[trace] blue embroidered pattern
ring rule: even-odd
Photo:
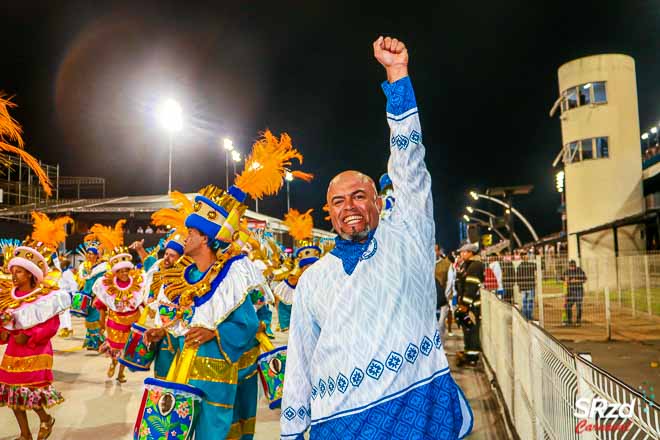
[[[411,142],[417,145],[421,140],[421,134],[415,130],[413,130],[410,135],[409,138]]]
[[[353,371],[351,375],[351,384],[356,387],[358,387],[362,382],[364,378],[364,372],[360,369],[356,367]]]
[[[433,347],[433,343],[432,342],[428,337],[424,336],[420,345],[420,350],[425,356],[429,356],[431,352]]]
[[[382,363],[374,359],[372,359],[372,360],[368,367],[367,368],[367,375],[372,378],[376,380],[379,380],[382,374],[384,368]]]
[[[419,347],[413,343],[409,343],[405,351],[403,357],[399,352],[391,351],[387,357],[385,363],[373,358],[364,370],[358,367],[354,368],[348,378],[340,371],[335,380],[332,376],[327,378],[327,382],[322,379],[318,380],[318,388],[312,385],[311,394],[312,399],[329,397],[333,395],[334,391],[339,390],[343,395],[348,389],[349,383],[354,387],[359,387],[366,376],[379,381],[386,369],[395,374],[399,372],[404,363],[404,359],[411,364],[414,364],[418,358],[420,352],[428,358],[434,346],[439,350],[442,344],[437,342],[440,337],[437,329],[433,340],[425,335],[420,342]]]
[[[348,387],[348,380],[341,372],[337,377],[337,388],[343,395]]]
[[[411,342],[406,350],[405,357],[405,358],[409,363],[414,364],[417,358],[419,353],[419,348],[418,350],[417,346],[412,343]]]
[[[396,147],[400,150],[404,150],[408,147],[409,141],[405,136],[398,134],[400,135],[393,136],[391,140],[391,147]]]
[[[302,407],[298,410],[298,416],[303,420],[304,420],[307,414],[306,408]]]
[[[310,437],[331,440],[353,439],[357,440],[388,439],[416,439],[420,440],[443,439],[458,439],[463,421],[459,400],[458,389],[450,374],[443,374],[427,384],[414,389],[397,398],[375,406],[365,411],[312,425]]]
[[[289,420],[292,420],[294,417],[295,419],[296,414],[295,410],[291,407],[287,407],[282,413],[285,418]]]
[[[386,361],[386,367],[390,370],[396,373],[400,370],[403,361],[403,357],[398,353],[394,352],[391,352]]]
[[[383,82],[381,86],[387,99],[386,111],[395,116],[400,115],[413,108],[417,107],[415,96],[410,78],[407,76],[391,84],[387,81]]]

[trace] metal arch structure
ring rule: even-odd
[[[476,217],[470,216],[466,214],[466,215],[469,220],[479,224],[483,226],[489,227],[499,236],[502,241],[508,241],[507,237],[502,236],[504,235],[492,225],[492,220],[491,222],[487,222],[484,220]],[[521,244],[517,236],[514,235],[515,239],[518,244],[519,247],[521,247]]]
[[[498,217],[496,215],[488,211],[484,210],[478,208],[470,207],[474,212],[477,212],[485,215],[489,217],[489,223],[491,228],[504,240],[505,240],[501,235],[494,225],[493,220],[493,219]],[[514,230],[513,235],[514,239],[519,247],[522,247],[522,243],[517,235]],[[508,230],[509,229],[508,225],[506,225],[506,229]]]
[[[498,204],[502,206],[506,209],[510,209],[512,213],[518,217],[528,229],[535,241],[539,241],[539,236],[529,222],[519,211],[500,199],[473,191],[469,194],[476,200],[482,198],[493,202]]]

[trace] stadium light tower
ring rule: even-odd
[[[183,113],[182,108],[176,100],[168,98],[161,105],[158,110],[158,118],[161,125],[168,133],[169,149],[169,161],[168,184],[168,194],[172,189],[172,168],[173,146],[173,137],[174,133],[181,131],[183,127]]]

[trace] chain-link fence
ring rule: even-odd
[[[514,260],[504,257],[490,257],[487,266],[490,270],[486,276],[485,287],[498,293],[501,298],[516,305],[526,319],[538,321],[542,327],[559,337],[599,340],[612,338],[633,340],[656,339],[660,333],[660,254],[648,254],[583,259],[572,266],[566,257],[548,256],[524,257]]]

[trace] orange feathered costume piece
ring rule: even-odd
[[[17,155],[30,167],[38,178],[41,185],[47,196],[52,196],[52,183],[47,174],[41,167],[38,160],[24,150],[24,142],[22,136],[23,131],[21,126],[9,113],[9,108],[15,108],[16,104],[5,93],[0,91],[0,152],[4,152]],[[8,142],[15,142],[17,146],[11,144]],[[4,162],[0,156],[0,164]]]
[[[308,239],[312,236],[313,224],[313,219],[311,215],[312,209],[310,209],[304,213],[301,213],[295,209],[291,209],[285,216],[283,223],[289,228],[289,233],[295,240],[300,241]]]
[[[292,165],[292,160],[296,158],[301,165],[304,157],[293,147],[291,137],[286,133],[282,133],[278,139],[270,130],[266,130],[254,144],[251,152],[246,162],[244,171],[236,177],[234,185],[255,199],[260,199],[267,195],[275,195],[283,187],[284,177],[288,171],[292,173],[294,177],[309,181],[313,178],[312,174],[288,170]]]

